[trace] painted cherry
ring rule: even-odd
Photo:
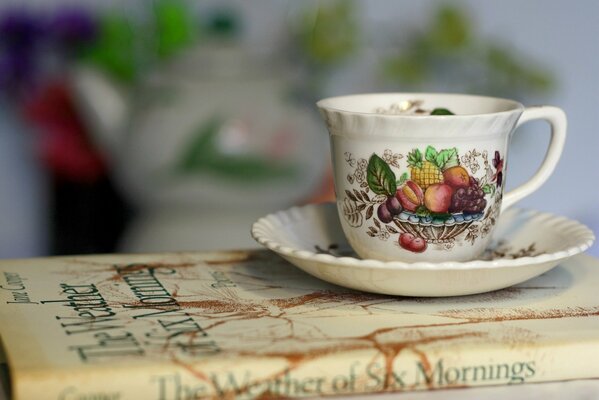
[[[424,239],[420,237],[416,237],[411,243],[412,247],[411,251],[418,253],[424,252],[425,251],[427,247],[427,243]]]
[[[422,237],[417,237],[410,233],[402,233],[399,237],[399,245],[406,250],[411,251],[416,253],[420,253],[426,250],[427,246],[426,242]]]

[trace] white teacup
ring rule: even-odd
[[[516,101],[497,98],[457,94],[388,93],[343,96],[325,99],[317,103],[330,133],[338,213],[346,238],[360,257],[380,260],[412,262],[465,261],[479,257],[489,242],[499,214],[508,207],[538,189],[552,173],[561,155],[566,135],[566,116],[561,109],[549,106],[525,107]],[[551,124],[551,141],[545,158],[540,168],[528,182],[504,194],[508,145],[512,134],[519,125],[534,119],[544,119]]]

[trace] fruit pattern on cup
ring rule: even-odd
[[[403,249],[418,253],[425,251],[430,243],[449,250],[460,237],[473,244],[479,236],[485,236],[490,230],[490,226],[495,224],[501,194],[503,159],[497,150],[490,166],[487,151],[479,152],[475,149],[471,150],[461,165],[457,148],[438,150],[428,145],[424,153],[415,148],[407,154],[405,170],[398,179],[392,168],[402,170],[399,160],[404,157],[386,148],[382,157],[373,153],[367,163],[364,180],[358,183],[361,189],[345,190],[346,196],[343,201],[342,212],[349,224],[354,227],[362,226],[363,222],[372,219],[374,226],[370,226],[366,232],[370,236],[385,240],[397,234],[397,244]],[[472,173],[480,168],[476,157],[482,157],[484,166],[479,177]],[[357,170],[353,175],[348,175],[348,181],[353,185],[356,174],[361,172]],[[353,160],[353,156],[348,153],[345,161]],[[367,194],[369,188],[375,195]]]

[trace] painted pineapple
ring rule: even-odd
[[[408,164],[411,174],[411,179],[424,190],[431,185],[443,182],[444,179],[442,171],[436,164],[428,160],[424,160],[422,154],[419,149],[413,149],[408,155]]]

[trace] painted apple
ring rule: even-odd
[[[470,186],[470,178],[469,174],[466,169],[461,166],[454,166],[443,171],[444,183],[449,185],[455,189],[462,187],[466,188]]]
[[[447,184],[441,183],[437,183],[439,184],[434,184],[428,187],[424,195],[424,204],[428,210],[432,212],[439,213],[447,213],[450,206],[452,198],[453,191],[452,187]]]
[[[424,195],[422,190],[414,181],[408,180],[405,184],[396,191],[396,197],[402,205],[404,209],[414,212],[419,206],[423,204]]]

